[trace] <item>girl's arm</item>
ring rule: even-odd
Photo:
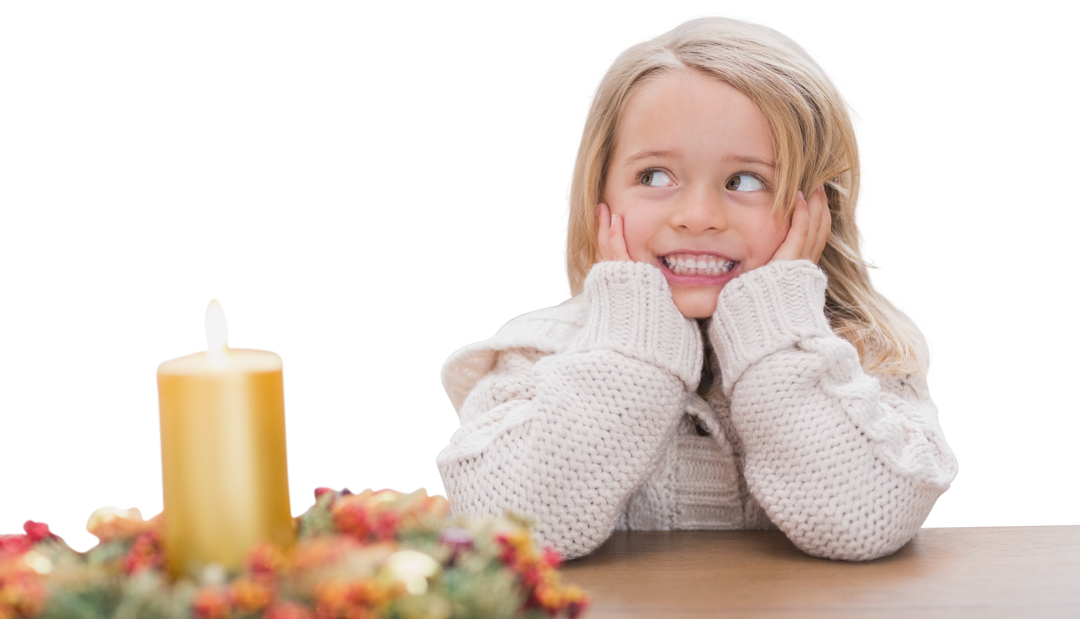
[[[732,422],[742,441],[744,474],[749,488],[770,518],[793,542],[809,554],[836,559],[866,560],[892,553],[912,538],[957,471],[957,463],[944,438],[922,374],[870,376],[863,372],[854,346],[833,333],[824,314],[826,277],[812,262],[802,260],[774,262],[739,277],[724,287],[708,332],[719,360],[725,393],[730,401]]]
[[[595,265],[586,280],[584,295],[589,308],[585,324],[564,351],[548,355],[524,349],[502,351],[493,371],[478,382],[460,408],[461,426],[437,460],[454,513],[498,514],[506,510],[537,519],[536,535],[570,558],[590,553],[611,534],[623,504],[653,468],[662,448],[670,439],[685,408],[687,395],[697,387],[702,361],[701,333],[695,321],[683,317],[674,305],[667,282],[658,268],[644,263],[606,261]]]

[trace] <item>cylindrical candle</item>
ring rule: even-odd
[[[208,350],[165,362],[159,366],[157,377],[159,394],[165,526],[165,552],[172,576],[194,573],[213,562],[233,571],[240,567],[253,544],[264,540],[287,548],[295,538],[288,491],[281,357],[271,352],[227,348],[224,316],[215,300],[206,311]]]

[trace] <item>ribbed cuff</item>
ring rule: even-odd
[[[584,283],[584,293],[589,304],[589,314],[583,329],[568,347],[567,352],[596,349],[607,349],[657,366],[678,377],[691,390],[696,389],[699,381],[703,358],[701,334],[695,320],[684,317],[673,303],[669,285],[660,270],[650,264],[625,261],[605,261],[594,265]]]
[[[803,339],[833,335],[824,313],[826,278],[823,272],[809,260],[773,262],[730,281],[720,293],[717,307],[709,327],[709,337],[718,355],[725,394],[730,397],[734,386],[748,367],[767,355],[792,346]]]

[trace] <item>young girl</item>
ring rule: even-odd
[[[820,68],[796,43],[771,29],[728,19],[706,17],[623,52],[604,77],[589,113],[573,176],[567,254],[573,299],[511,320],[491,339],[457,350],[443,368],[443,382],[462,424],[437,459],[454,512],[491,515],[506,510],[537,519],[536,535],[571,558],[592,552],[616,529],[728,529],[777,527],[809,555],[861,561],[892,553],[910,540],[958,471],[926,388],[926,344],[913,324],[872,288],[859,249],[855,215],[860,168],[853,129],[841,98]]]

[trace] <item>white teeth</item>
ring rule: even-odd
[[[681,255],[677,257],[664,256],[662,259],[664,264],[674,273],[678,275],[701,275],[715,277],[725,274],[734,268],[737,262],[733,261],[718,260],[715,256],[706,255],[685,257]]]

